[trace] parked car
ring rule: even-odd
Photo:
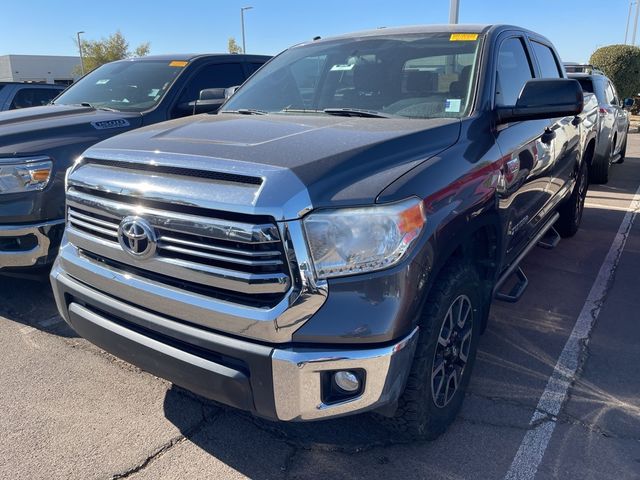
[[[71,86],[50,105],[0,113],[0,269],[49,266],[57,253],[64,222],[64,177],[67,169],[87,147],[116,134],[169,119],[207,112],[215,113],[225,98],[225,87],[237,86],[268,60],[268,56],[246,55],[176,55],[170,56],[152,56],[109,63],[96,69]]]
[[[598,100],[600,116],[596,152],[590,171],[590,180],[594,183],[607,183],[609,178],[609,170],[612,163],[623,163],[626,155],[627,137],[630,121],[630,117],[627,109],[633,106],[634,100],[629,98],[622,101],[619,97],[612,82],[600,70],[594,70],[589,73],[570,73],[569,77],[579,81],[584,92],[594,93]]]
[[[47,84],[35,83],[7,82],[0,82],[0,111],[20,109],[24,108],[47,105],[67,87],[64,85]]]
[[[461,407],[492,300],[518,301],[528,283],[518,265],[535,244],[553,247],[560,237],[574,236],[580,225],[596,138],[597,103],[591,94],[586,100],[578,82],[567,78],[553,45],[544,37],[518,27],[450,25],[383,29],[308,42],[288,49],[263,67],[226,102],[219,115],[179,119],[114,137],[90,148],[68,173],[66,235],[50,276],[60,314],[78,333],[111,353],[206,397],[275,420],[317,420],[375,410],[393,427],[412,436],[433,438],[445,430]],[[517,284],[512,291],[502,287],[512,277]]]

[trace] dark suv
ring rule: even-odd
[[[560,236],[574,236],[580,225],[596,135],[597,101],[566,76],[553,45],[544,37],[517,27],[448,25],[376,30],[314,41],[292,47],[270,61],[229,99],[218,114],[179,119],[117,136],[88,149],[68,173],[66,235],[50,277],[60,314],[79,334],[116,355],[202,395],[264,417],[286,421],[323,419],[370,410],[386,415],[393,427],[420,437],[435,437],[450,424],[461,406],[493,298],[517,302],[528,284],[518,264],[536,244],[553,247]]]
[[[594,159],[590,172],[590,180],[594,183],[608,183],[609,170],[612,163],[623,163],[626,155],[627,137],[630,120],[629,113],[626,109],[631,107],[634,102],[632,98],[621,100],[611,80],[598,70],[591,70],[591,73],[569,73],[569,77],[579,81],[584,92],[594,93],[599,103],[599,115],[598,140]]]
[[[0,111],[11,110],[47,105],[64,90],[67,86],[60,85],[31,83],[9,82],[0,82]]]

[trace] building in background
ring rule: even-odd
[[[73,72],[79,70],[80,58],[76,56],[20,55],[2,55],[0,58],[0,81],[27,82],[58,84],[69,85],[80,76]]]

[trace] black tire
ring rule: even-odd
[[[615,147],[613,143],[612,146],[607,156],[603,158],[594,155],[593,161],[589,170],[589,179],[590,183],[597,184],[604,184],[608,183],[609,177],[609,172],[613,156],[613,152]]]
[[[626,156],[627,144],[628,132],[625,138],[625,139],[620,152],[620,156],[616,163],[619,164],[623,164],[625,160]]]
[[[555,227],[560,235],[564,238],[572,237],[576,234],[580,226],[584,209],[584,205],[588,188],[588,183],[587,179],[589,174],[589,170],[585,161],[583,161],[572,193],[568,199],[563,203],[559,209],[560,217],[556,223]]]
[[[477,271],[471,265],[455,260],[439,275],[427,299],[421,316],[418,343],[405,390],[399,400],[397,410],[392,418],[384,418],[385,424],[404,437],[432,440],[441,435],[454,420],[462,405],[475,360],[481,327],[481,317],[484,310],[481,282]],[[465,317],[464,326],[458,331],[460,321],[454,321],[458,306],[470,313]],[[449,396],[443,382],[453,386],[452,374],[456,370],[457,386]],[[449,331],[448,340],[440,339],[442,331]],[[450,346],[446,347],[440,342],[449,342]]]

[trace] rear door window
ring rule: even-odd
[[[551,48],[535,41],[532,41],[532,46],[540,68],[541,78],[560,78],[562,77],[558,62],[554,53]]]
[[[527,81],[533,78],[533,73],[530,60],[524,46],[523,39],[519,37],[511,37],[502,42],[498,55],[497,75],[496,86],[496,105],[501,106],[514,106],[522,89]]]

